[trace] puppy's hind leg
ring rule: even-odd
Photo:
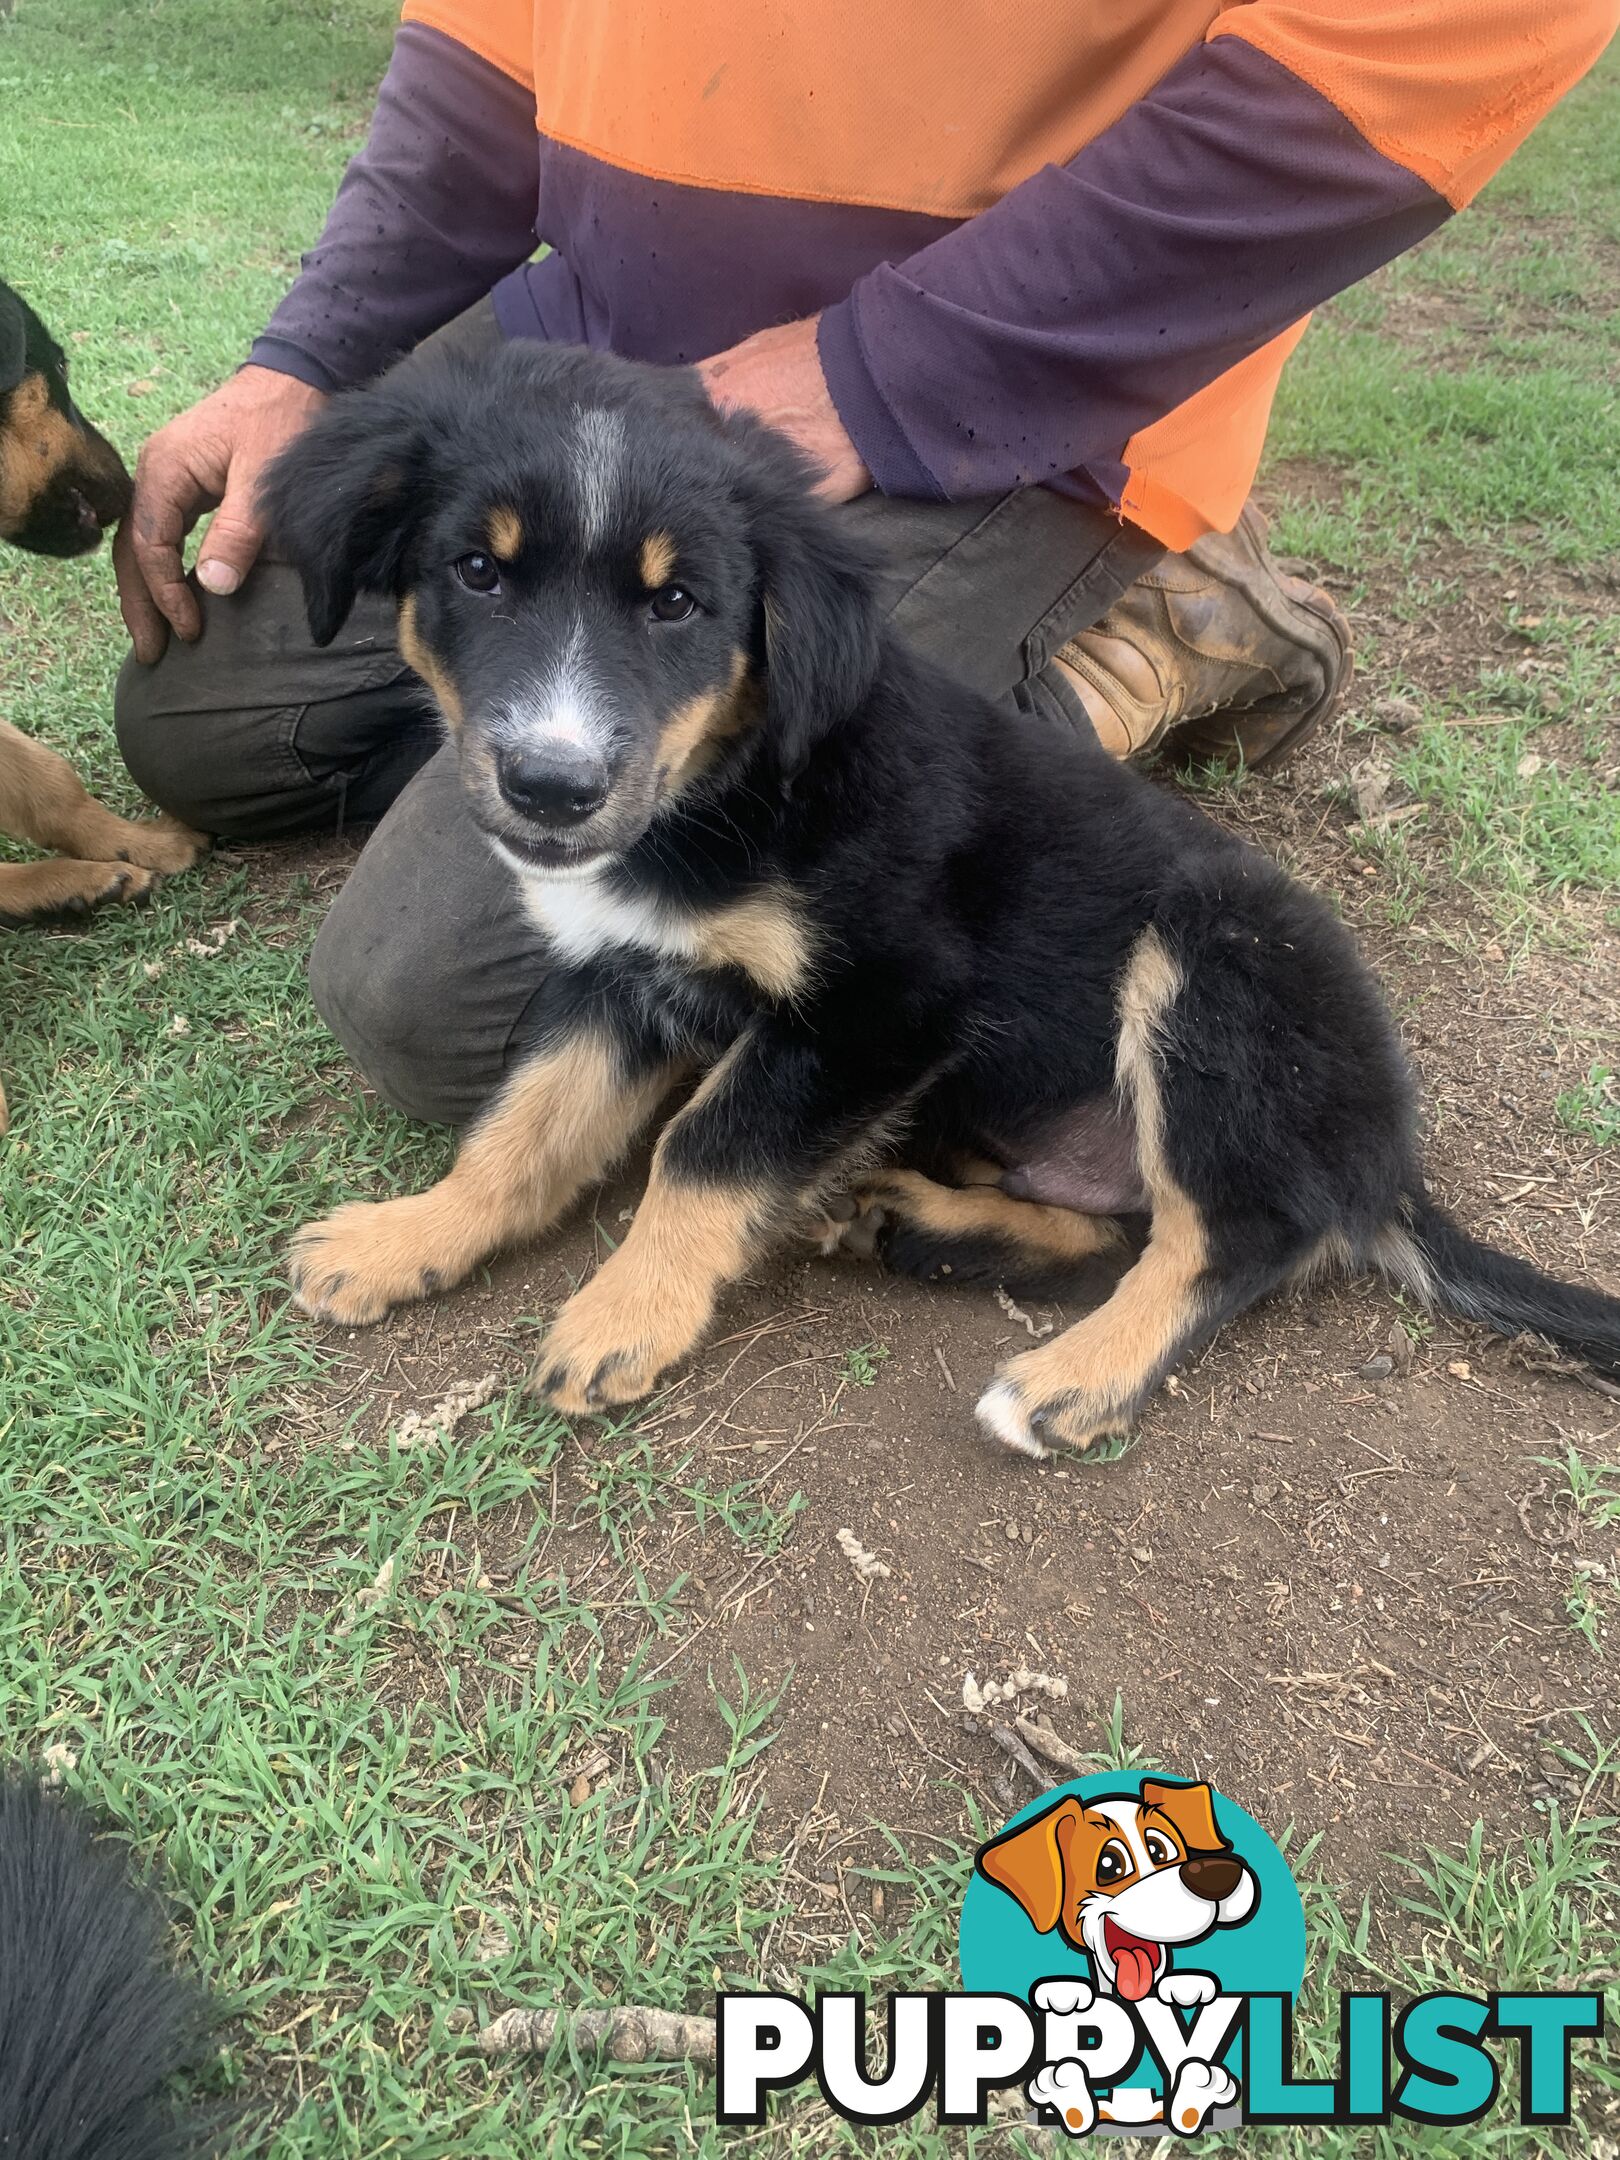
[[[1067,1331],[1004,1365],[976,1408],[979,1421],[1005,1446],[1041,1459],[1055,1448],[1083,1449],[1105,1435],[1128,1431],[1164,1375],[1226,1320],[1292,1276],[1310,1250],[1288,1226],[1250,1212],[1216,1215],[1189,1192],[1173,1170],[1166,1141],[1167,1099],[1173,1109],[1176,1089],[1166,1083],[1166,1065],[1174,1059],[1174,1010],[1182,988],[1181,975],[1155,931],[1140,939],[1122,984],[1116,1077],[1136,1120],[1140,1164],[1151,1202],[1151,1228],[1146,1248],[1103,1305]]]
[[[908,1168],[884,1172],[863,1186],[857,1200],[861,1211],[839,1241],[860,1255],[868,1244],[888,1269],[925,1281],[958,1285],[1002,1285],[1039,1296],[1067,1295],[1103,1258],[1125,1256],[1125,1235],[1113,1219],[1013,1198],[991,1181],[944,1185]]]

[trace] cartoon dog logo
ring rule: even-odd
[[[1055,1932],[1091,1962],[1095,1993],[1135,2004],[1150,1998],[1190,2009],[1214,1996],[1215,1984],[1204,1974],[1171,1972],[1173,1954],[1252,1917],[1259,1905],[1258,1879],[1218,1828],[1210,1786],[1147,1778],[1138,1792],[1100,1795],[1084,1801],[1070,1794],[983,1846],[975,1864],[984,1877],[1017,1901],[1039,1933]],[[1185,2133],[1238,2095],[1235,2083],[1219,2063],[1187,2060],[1180,2068],[1167,2112],[1152,2094],[1115,2095],[1128,2109],[1092,2108],[1082,2062],[1052,2064],[1029,2087],[1031,2099],[1056,2108],[1071,2132],[1090,2128],[1093,2120],[1168,2120]],[[1056,2013],[1084,2012],[1094,2000],[1093,1988],[1077,1980],[1038,1987],[1035,2006]],[[1151,2104],[1151,2116],[1131,2103]]]

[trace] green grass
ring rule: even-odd
[[[677,1517],[746,1556],[778,1552],[794,1535],[798,1501],[768,1506],[745,1480],[718,1486],[632,1429],[566,1444],[585,1471],[551,1520],[563,1429],[507,1391],[437,1444],[402,1450],[379,1428],[372,1386],[286,1311],[277,1253],[289,1228],[343,1193],[417,1184],[444,1160],[444,1142],[367,1103],[308,1003],[302,966],[321,903],[306,887],[216,861],[136,913],[0,941],[5,1074],[15,1118],[0,1170],[0,1753],[55,1757],[168,1873],[181,1932],[229,2006],[209,2084],[240,2110],[239,2150],[280,2160],[730,2153],[690,2071],[485,2064],[449,2012],[554,2000],[701,2007],[722,1973],[757,1976],[781,1909],[779,1862],[755,1829],[751,1802],[774,1712],[717,1651],[705,1766],[670,1773],[663,1717],[686,1611],[684,1585],[645,1577],[637,1532]],[[234,367],[316,229],[385,61],[393,0],[25,1],[0,27],[0,189],[12,275],[69,343],[81,398],[126,448]],[[1594,567],[1620,545],[1613,246],[1620,236],[1620,72],[1611,61],[1492,191],[1483,212],[1323,318],[1284,388],[1277,450],[1335,466],[1342,490],[1287,510],[1282,544],[1345,565],[1409,561],[1419,606],[1434,538]],[[1449,874],[1528,898],[1620,886],[1620,850],[1595,731],[1620,700],[1613,626],[1572,614],[1526,624],[1527,648],[1550,672],[1474,683],[1415,739],[1404,774],[1445,836]],[[1321,1984],[1357,1975],[1576,1978],[1616,1895],[1600,1831],[1613,1764],[1593,1754],[1580,1815],[1521,1846],[1423,1861],[1407,1893],[1414,1953],[1381,1948],[1400,1909],[1384,1897],[1365,1926],[1313,1891]],[[105,563],[0,563],[0,683],[6,716],[70,750],[110,801],[135,809],[106,725],[121,641]],[[868,1923],[805,1984],[948,1985],[972,1820],[959,1850],[913,1852],[899,1826],[881,1880],[898,1922]],[[1382,334],[1407,285],[1462,295],[1486,329],[1441,337],[1426,366]],[[1559,1105],[1570,1128],[1613,1145],[1613,1077],[1601,1063]],[[786,2114],[771,2149],[808,2157],[857,2139],[804,2106]],[[553,1530],[588,1531],[603,1568],[577,1583],[552,1558]],[[924,2123],[885,2137],[884,2152],[927,2160],[948,2144]],[[846,1376],[882,1394],[884,1345],[852,1348]],[[1576,1457],[1591,1510],[1612,1506],[1613,1473]],[[1098,1759],[1136,1760],[1118,1704]],[[1548,763],[1524,770],[1550,721],[1566,730]],[[1541,2151],[1523,2132],[1492,2127],[1497,2150]],[[187,943],[235,923],[217,959]],[[1506,715],[1499,729],[1445,728],[1486,711]]]
[[[1474,209],[1415,252],[1321,314],[1284,379],[1271,440],[1272,459],[1307,458],[1338,471],[1344,485],[1339,502],[1297,501],[1279,523],[1279,545],[1355,573],[1372,561],[1404,561],[1439,538],[1495,548],[1516,559],[1595,566],[1620,554],[1620,401],[1615,358],[1620,345],[1620,170],[1613,122],[1620,57],[1612,51],[1486,191]],[[1456,320],[1415,329],[1405,303],[1413,296],[1444,296]],[[1554,224],[1526,238],[1522,222],[1527,213]]]
[[[1608,1147],[1620,1147],[1620,1087],[1614,1067],[1594,1062],[1583,1081],[1557,1096],[1556,1108],[1560,1121],[1569,1131]]]

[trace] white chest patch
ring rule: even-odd
[[[611,889],[600,878],[589,875],[570,879],[523,877],[519,881],[528,918],[568,962],[582,962],[614,947],[634,947],[671,959],[696,960],[699,956],[699,929],[694,921],[637,895],[626,896]]]
[[[737,968],[771,998],[793,998],[801,992],[812,972],[812,949],[807,929],[787,894],[773,887],[758,888],[720,908],[695,914],[642,896],[618,893],[598,875],[556,880],[520,874],[520,891],[527,916],[566,963],[579,964],[612,949],[631,948],[703,969]]]

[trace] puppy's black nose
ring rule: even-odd
[[[609,774],[601,759],[582,746],[555,743],[542,750],[502,750],[497,756],[496,775],[501,793],[511,807],[524,817],[558,827],[580,823],[601,806],[609,791]]]
[[[1242,1864],[1234,1858],[1224,1855],[1195,1854],[1181,1863],[1180,1873],[1185,1886],[1197,1897],[1218,1904],[1234,1892],[1242,1879]]]

